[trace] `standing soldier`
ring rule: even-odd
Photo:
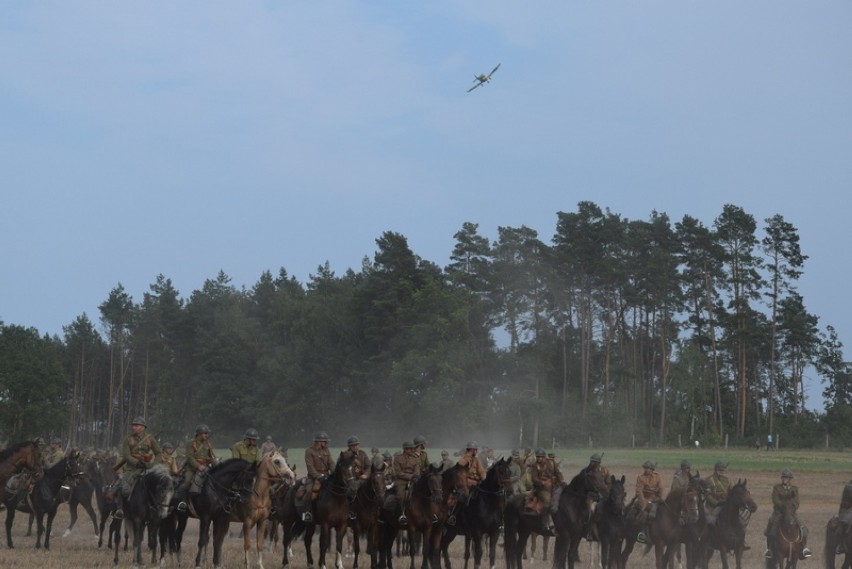
[[[486,471],[481,461],[477,456],[478,452],[478,444],[472,441],[467,443],[464,454],[459,459],[457,464],[465,469],[466,475],[466,480],[468,493],[467,494],[469,500],[471,490],[481,482],[486,477]]]
[[[413,443],[415,447],[414,451],[414,455],[420,459],[420,469],[422,473],[427,470],[430,464],[426,450],[427,441],[425,437],[421,435],[419,435],[413,438]]]
[[[407,526],[407,519],[405,515],[405,505],[408,492],[409,486],[413,478],[419,476],[421,469],[421,461],[415,454],[415,446],[412,442],[406,441],[402,444],[403,452],[395,456],[393,460],[393,469],[395,493],[396,497],[401,509],[402,513],[398,520],[400,526]]]
[[[312,507],[323,481],[333,472],[335,464],[328,449],[329,435],[323,431],[319,431],[314,436],[313,445],[305,449],[305,464],[307,472],[307,478],[298,490],[295,499],[297,511],[301,513],[302,522],[313,523]],[[305,495],[310,492],[306,504]]]
[[[149,466],[153,466],[161,453],[161,449],[153,436],[146,432],[147,422],[141,416],[133,419],[131,426],[131,434],[123,440],[121,460],[117,466],[120,470],[119,492],[117,498],[118,504],[113,516],[118,519],[123,519],[123,499],[129,497],[133,487],[138,479]]]
[[[270,453],[275,451],[277,448],[276,444],[274,443],[271,435],[267,435],[265,441],[260,448],[261,454],[264,456]]]
[[[648,460],[642,465],[644,473],[637,477],[636,488],[636,496],[639,509],[639,518],[645,518],[648,523],[654,520],[658,504],[665,498],[664,486],[662,478],[655,470],[657,464],[652,461]],[[641,543],[645,543],[645,533],[640,531],[637,537],[637,541]]]
[[[770,517],[765,534],[767,539],[767,549],[764,555],[765,559],[772,559],[772,555],[770,543],[773,538],[777,536],[779,522],[783,514],[783,504],[786,499],[791,499],[795,511],[800,506],[798,487],[791,484],[793,477],[792,471],[788,469],[784,469],[781,474],[781,483],[774,485],[772,492],[773,513]],[[812,552],[807,546],[807,529],[796,515],[796,519],[799,524],[803,548],[799,558],[802,560],[812,557]]]
[[[708,488],[708,492],[705,499],[705,503],[707,507],[706,516],[706,520],[708,524],[715,524],[716,520],[721,509],[721,504],[727,499],[728,493],[731,487],[731,482],[725,474],[727,464],[721,461],[717,461],[714,466],[714,472],[707,480]]]
[[[43,464],[45,470],[50,468],[59,462],[64,456],[61,446],[62,442],[60,438],[53,438],[48,449],[43,455]]]
[[[241,459],[253,464],[259,465],[262,457],[257,442],[259,435],[256,429],[249,428],[245,433],[242,441],[235,443],[232,449],[232,458]]]
[[[209,467],[216,459],[209,438],[210,428],[205,424],[200,424],[196,426],[195,438],[188,442],[185,448],[186,461],[184,467],[184,481],[175,493],[179,496],[178,511],[185,512],[187,508],[186,499],[186,493],[195,494],[200,493],[203,483],[203,476]]]
[[[164,442],[162,445],[162,452],[158,464],[164,464],[168,469],[171,476],[179,476],[179,470],[177,466],[176,458],[173,456],[174,450],[174,446],[168,442]]]

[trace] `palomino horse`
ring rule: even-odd
[[[564,567],[566,561],[569,569],[573,569],[580,540],[586,534],[590,518],[589,497],[605,493],[607,489],[603,476],[597,468],[587,468],[579,472],[563,489],[559,498],[558,508],[553,518],[556,540],[553,558],[553,567]]]
[[[271,511],[272,501],[270,490],[273,482],[282,481],[292,485],[294,475],[283,455],[276,451],[263,457],[257,469],[257,474],[254,482],[249,500],[237,502],[231,510],[231,520],[243,523],[244,553],[245,568],[249,567],[249,551],[251,547],[250,531],[256,526],[256,543],[257,563],[259,568],[263,569],[262,554],[264,547],[266,525]]]
[[[52,524],[60,502],[59,496],[61,487],[64,482],[73,480],[79,473],[78,461],[80,452],[72,448],[65,457],[44,472],[44,476],[36,482],[25,502],[20,503],[17,495],[8,495],[5,502],[7,510],[6,523],[7,542],[9,549],[13,547],[11,532],[16,510],[36,515],[37,527],[36,549],[42,548],[42,537],[44,537],[44,548],[49,550]],[[45,514],[47,519],[45,524]]]
[[[378,563],[378,552],[381,545],[381,536],[379,520],[380,512],[386,493],[384,470],[386,465],[379,459],[373,463],[369,478],[358,486],[350,506],[350,510],[355,517],[351,524],[354,536],[353,542],[354,558],[353,569],[357,569],[360,550],[360,536],[366,536],[367,552],[371,559],[370,568],[375,569]]]
[[[452,569],[448,549],[449,545],[457,534],[465,535],[464,567],[467,569],[470,556],[470,546],[472,541],[474,548],[474,569],[480,569],[483,554],[482,537],[487,536],[489,540],[489,567],[493,569],[495,565],[497,543],[507,496],[512,489],[510,462],[501,458],[488,471],[484,480],[472,490],[468,504],[460,503],[455,515],[456,525],[446,525],[441,545],[445,568]]]
[[[787,496],[782,499],[781,513],[778,520],[775,535],[768,538],[768,545],[773,557],[767,560],[766,569],[795,569],[805,544],[805,537],[803,529],[796,513],[796,508],[791,497]]]
[[[697,536],[684,522],[694,516],[697,522],[700,510],[696,509],[700,501],[700,476],[691,476],[687,487],[681,487],[671,491],[664,501],[658,505],[655,518],[649,522],[648,543],[646,550],[654,546],[657,569],[666,569],[671,566],[675,552],[681,543],[686,543],[687,568],[696,568],[698,551]]]
[[[26,468],[33,473],[41,473],[41,453],[38,444],[32,441],[24,441],[9,446],[0,452],[0,502],[5,502],[7,497],[6,484],[9,479],[15,474],[21,472],[22,468]]]
[[[123,507],[125,528],[133,540],[133,565],[142,565],[142,543],[146,527],[151,531],[155,531],[161,519],[165,518],[169,512],[169,506],[174,493],[174,481],[165,465],[157,465],[145,471],[139,478],[132,489],[129,497],[124,500]],[[114,546],[114,563],[118,564],[119,559],[120,539],[116,539]],[[152,563],[156,562],[156,549],[152,553]]]
[[[745,543],[745,533],[748,517],[757,510],[757,506],[752,497],[746,485],[747,480],[740,480],[730,489],[726,500],[721,506],[716,522],[708,526],[705,551],[708,563],[711,558],[714,550],[719,550],[723,569],[728,569],[727,553],[731,550],[734,554],[737,569],[741,569],[741,564]],[[746,513],[745,519],[741,511]]]

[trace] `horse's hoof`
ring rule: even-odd
[[[66,529],[62,536],[62,538],[66,538],[71,534],[71,530],[70,529]]]

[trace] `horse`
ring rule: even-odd
[[[835,559],[837,555],[844,555],[844,559],[841,568],[844,569],[852,569],[852,534],[838,516],[833,516],[826,524],[824,553],[825,565],[825,569],[835,569]],[[838,547],[842,547],[843,553],[838,553]]]
[[[790,495],[782,498],[781,511],[777,524],[775,535],[767,538],[767,543],[773,557],[766,560],[766,569],[795,569],[805,546],[804,542],[805,538],[804,532],[796,513],[796,508]]]
[[[569,569],[573,569],[580,540],[586,533],[590,519],[589,496],[603,495],[607,490],[603,476],[597,468],[586,468],[580,471],[568,484],[563,486],[559,499],[557,510],[553,517],[556,540],[553,558],[553,567],[563,567],[567,561]]]
[[[618,478],[611,476],[609,482],[609,488],[598,505],[595,516],[595,523],[600,544],[600,556],[602,567],[606,569],[624,569],[626,560],[622,559],[621,554],[622,546],[625,538],[626,492],[624,487],[625,477]]]
[[[649,522],[648,542],[645,551],[655,548],[656,569],[667,569],[673,565],[674,556],[681,543],[686,543],[687,569],[693,569],[697,566],[703,566],[703,558],[700,551],[700,531],[695,524],[704,524],[701,502],[703,484],[698,473],[690,476],[687,486],[678,488],[670,492],[666,499],[657,506],[655,518]]]
[[[320,530],[319,559],[320,568],[326,568],[325,558],[331,542],[331,530],[335,529],[336,547],[336,555],[335,566],[339,569],[343,568],[343,540],[348,526],[350,506],[349,498],[351,483],[353,477],[351,468],[354,457],[342,453],[333,471],[323,483],[314,501],[314,519]],[[310,544],[315,525],[307,525],[305,539],[308,552],[308,566],[313,566],[313,560],[310,551]]]
[[[64,531],[63,538],[70,535],[78,519],[78,506],[82,506],[92,522],[95,536],[100,536],[97,514],[92,505],[92,499],[94,495],[97,505],[102,502],[104,492],[103,488],[106,482],[104,472],[109,470],[110,482],[115,476],[111,467],[104,468],[106,460],[96,454],[82,458],[81,465],[81,476],[75,478],[68,501],[70,513],[70,520],[68,528]]]
[[[727,498],[721,507],[715,524],[708,525],[707,535],[703,541],[706,543],[705,553],[709,562],[715,550],[719,551],[722,562],[723,569],[728,569],[727,552],[732,551],[735,555],[736,569],[740,569],[745,542],[745,531],[750,515],[756,511],[757,507],[747,487],[747,479],[740,480],[729,490]]]
[[[7,509],[6,524],[7,547],[13,548],[11,532],[16,510],[34,514],[37,522],[37,531],[36,548],[40,549],[42,545],[42,536],[44,536],[44,548],[49,550],[52,524],[60,502],[60,490],[64,481],[70,480],[79,475],[79,451],[72,449],[58,462],[44,472],[44,476],[36,482],[26,501],[20,502],[17,495],[10,495],[6,497],[5,505]],[[45,514],[47,518],[46,525],[44,520]]]
[[[539,515],[530,515],[526,511],[526,494],[515,494],[507,500],[504,512],[504,556],[506,560],[507,569],[522,569],[526,546],[530,535],[537,534],[541,531],[541,519]],[[549,536],[544,536],[543,550],[546,557]],[[533,547],[530,554],[534,558],[535,552]]]
[[[256,548],[258,567],[263,569],[262,555],[265,538],[265,531],[272,505],[270,490],[273,481],[281,480],[292,484],[294,475],[283,455],[277,451],[264,456],[257,468],[257,474],[251,490],[251,496],[248,502],[239,501],[231,511],[231,520],[243,523],[244,553],[245,568],[249,567],[249,551],[251,547],[250,531],[256,526]]]
[[[354,558],[353,569],[357,569],[360,550],[359,539],[362,535],[366,536],[367,552],[371,560],[371,569],[376,569],[378,562],[378,554],[381,536],[379,521],[381,506],[385,499],[386,492],[384,471],[385,467],[384,461],[378,460],[373,463],[370,475],[362,484],[358,485],[350,506],[350,512],[355,516],[351,524],[354,536],[353,543]]]
[[[425,473],[413,483],[411,497],[406,506],[405,513],[408,520],[407,530],[410,545],[421,539],[422,547],[421,569],[440,569],[441,541],[443,530],[451,511],[460,498],[466,501],[468,494],[466,470],[463,466],[457,464],[445,470],[440,466],[430,465]],[[414,547],[409,547],[410,569],[414,569],[414,562],[416,551]]]
[[[156,529],[160,521],[168,515],[170,504],[174,494],[174,480],[165,465],[156,465],[144,471],[133,486],[129,496],[123,500],[123,510],[125,527],[133,541],[133,564],[142,565],[142,542],[147,526],[151,532]],[[115,539],[113,564],[118,564],[119,558],[120,539]],[[152,554],[152,563],[156,562],[156,550]]]
[[[21,472],[25,467],[32,473],[40,474],[42,470],[42,460],[41,451],[38,444],[33,441],[23,441],[9,446],[0,452],[0,501],[5,502],[8,494],[6,488],[8,480],[14,475]]]
[[[483,554],[482,540],[484,535],[489,538],[489,568],[494,569],[497,544],[507,497],[512,491],[512,484],[510,468],[510,461],[500,458],[487,472],[485,479],[471,491],[469,500],[467,504],[460,503],[458,511],[455,515],[456,521],[455,525],[446,525],[441,547],[445,568],[452,569],[448,549],[451,542],[457,534],[465,535],[464,567],[467,569],[470,556],[470,546],[472,541],[474,548],[474,568],[479,569]]]

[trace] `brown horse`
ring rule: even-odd
[[[835,560],[837,555],[844,555],[844,559],[842,565],[842,569],[852,569],[852,534],[838,516],[834,516],[828,522],[826,528],[826,535],[824,551],[825,569],[835,569]],[[838,553],[838,548],[842,546],[843,553]]]
[[[380,460],[376,460],[373,465],[369,478],[357,487],[350,508],[354,518],[351,524],[354,536],[353,541],[354,562],[353,569],[357,569],[360,550],[360,537],[365,535],[367,544],[367,553],[370,557],[370,567],[373,569],[377,568],[381,536],[379,520],[380,510],[385,498],[386,492],[384,471],[386,465]]]
[[[443,535],[443,528],[452,510],[460,499],[468,500],[467,480],[465,468],[458,464],[446,470],[432,466],[414,482],[411,493],[411,497],[406,506],[405,513],[408,520],[408,537],[411,544],[422,541],[422,554],[421,569],[440,569],[441,540]],[[409,547],[410,569],[414,569],[415,547]]]
[[[7,497],[6,486],[7,481],[15,474],[21,472],[23,468],[27,468],[31,472],[41,474],[42,468],[41,452],[38,444],[32,441],[24,441],[9,446],[0,452],[0,502],[5,502]]]
[[[257,562],[259,569],[263,568],[262,554],[264,547],[266,525],[269,518],[272,504],[270,489],[273,482],[282,480],[286,483],[292,483],[294,475],[282,453],[276,451],[265,455],[259,464],[249,500],[245,502],[237,502],[231,512],[231,520],[243,523],[244,553],[245,568],[249,568],[249,551],[251,547],[251,530],[256,527],[256,544]]]
[[[803,529],[796,515],[795,506],[790,496],[782,498],[781,513],[778,520],[775,535],[766,539],[773,558],[765,560],[767,569],[795,569],[805,546],[804,541],[805,537]]]
[[[587,535],[590,518],[589,495],[600,495],[606,492],[607,488],[603,476],[597,468],[584,468],[562,489],[556,511],[553,517],[556,539],[553,557],[553,567],[564,567],[567,562],[568,569],[573,569],[575,561],[578,557],[578,548],[580,540]]]
[[[707,535],[705,539],[706,547],[707,563],[711,558],[714,550],[719,550],[723,569],[728,569],[727,555],[729,551],[734,553],[737,569],[741,569],[742,558],[745,544],[745,531],[750,515],[756,511],[757,507],[747,487],[747,480],[740,480],[732,486],[725,501],[721,506],[715,524],[708,525]]]

